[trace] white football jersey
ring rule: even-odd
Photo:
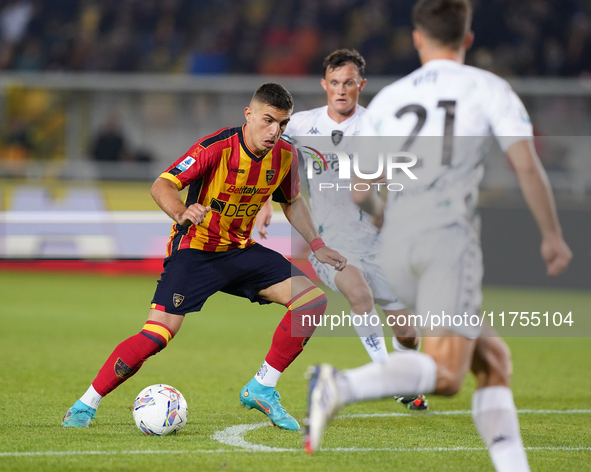
[[[377,231],[371,220],[371,216],[361,210],[352,200],[351,192],[345,189],[338,191],[320,189],[319,183],[346,184],[350,183],[338,179],[339,163],[336,154],[329,153],[330,148],[346,151],[347,140],[342,137],[359,136],[364,124],[362,118],[367,110],[358,105],[354,114],[342,123],[337,123],[328,116],[328,106],[295,113],[292,117],[284,133],[296,144],[304,158],[304,168],[310,199],[310,204],[313,220],[322,238],[328,246],[344,249],[355,254],[365,255],[378,252]],[[305,145],[315,148],[319,137],[324,137],[321,151],[328,167],[322,166],[305,152]]]
[[[504,151],[518,141],[532,139],[532,124],[521,101],[506,81],[489,72],[449,60],[432,60],[412,73],[381,90],[369,105],[364,119],[367,125],[362,134],[397,138],[383,138],[387,142],[395,143],[397,151],[408,151],[417,157],[417,163],[410,169],[416,177],[416,181],[401,172],[393,173],[391,181],[402,184],[405,189],[388,193],[387,226],[406,233],[451,224],[460,220],[469,220],[477,205],[478,187],[483,175],[483,158],[492,134],[496,137]],[[362,164],[368,173],[376,170],[377,158],[369,156]]]

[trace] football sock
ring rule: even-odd
[[[265,359],[266,363],[279,372],[283,372],[301,352],[316,328],[322,321],[322,317],[326,309],[327,299],[323,291],[314,286],[307,289],[295,296],[288,304],[288,311],[276,329],[272,341],[271,347]]]
[[[257,373],[254,378],[260,384],[264,386],[271,387],[275,387],[282,372],[274,368],[265,360]]]
[[[380,362],[367,364],[359,368],[341,371],[337,378],[340,398],[345,403],[391,397],[434,392],[437,374],[437,367],[435,361],[428,355],[414,351],[406,351],[398,353],[391,353],[384,361]]]
[[[351,311],[351,320],[357,320],[361,317],[369,321],[366,324],[354,325],[355,330],[368,354],[373,362],[382,361],[387,358],[388,353],[386,348],[383,330],[380,318],[374,306],[371,312],[367,313],[367,316],[358,314]],[[380,320],[378,326],[372,326],[371,322],[372,318]]]
[[[91,385],[86,392],[79,400],[86,405],[91,407],[97,409],[103,397],[102,395],[98,394],[92,385]]]
[[[118,345],[100,370],[92,385],[97,393],[102,396],[106,395],[137,372],[147,358],[163,350],[174,335],[164,324],[152,321],[147,321],[141,332],[125,340]]]
[[[497,386],[479,389],[474,393],[472,401],[472,415],[476,427],[488,448],[493,464],[497,472],[504,472],[508,471],[521,472],[530,470],[521,437],[517,413],[511,390],[507,387]]]

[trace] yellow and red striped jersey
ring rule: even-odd
[[[173,224],[170,241],[167,246],[167,257],[175,250],[191,248],[214,252],[223,252],[235,248],[243,248],[255,243],[251,238],[256,215],[271,195],[276,202],[291,203],[300,197],[299,189],[300,185],[297,166],[297,155],[291,144],[280,138],[275,146],[264,156],[256,156],[248,147],[244,139],[244,127],[222,129],[201,139],[159,177],[173,181],[179,190],[189,186],[185,202],[187,207],[195,203],[212,208],[201,225],[182,226],[178,224]]]

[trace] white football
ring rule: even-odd
[[[180,392],[176,388],[163,384],[158,384],[147,387],[141,391],[134,402],[133,415],[134,420],[137,426],[144,434],[149,435],[163,436],[174,432],[177,433],[185,426],[187,420],[188,412],[186,401]]]

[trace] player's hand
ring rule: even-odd
[[[191,205],[180,215],[176,221],[183,226],[188,226],[192,224],[199,225],[203,222],[208,213],[212,208],[209,206],[205,207],[201,205],[196,203],[196,204]]]
[[[374,210],[374,214],[372,214],[371,222],[378,230],[379,233],[384,223],[384,219],[385,203],[381,200],[379,200],[379,205],[376,205],[376,208]]]
[[[337,271],[341,271],[345,268],[348,260],[336,251],[329,248],[330,247],[323,246],[314,252],[315,257],[322,263],[327,263],[333,266]]]
[[[383,212],[382,214],[377,216],[373,216],[371,221],[374,226],[378,229],[378,231],[379,233],[384,223],[384,217]]]
[[[374,182],[377,183],[386,183],[387,181],[387,175],[385,171],[376,179],[374,179]]]
[[[572,252],[561,235],[556,235],[543,238],[541,246],[541,254],[547,266],[547,275],[554,276],[561,274],[567,267],[572,257]]]
[[[271,222],[273,209],[270,200],[268,199],[259,212],[257,216],[256,223],[257,230],[261,239],[267,239],[268,232],[265,228],[269,226]]]

